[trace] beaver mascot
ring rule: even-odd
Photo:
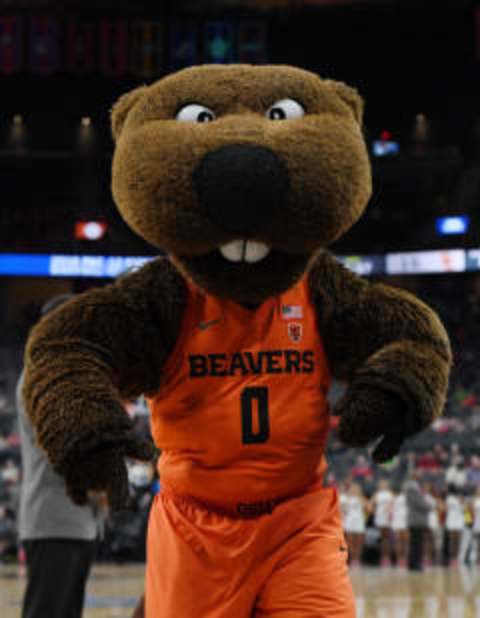
[[[158,467],[163,487],[152,508],[149,526],[145,608],[146,618],[353,618],[354,600],[348,577],[346,550],[335,489],[323,487],[329,416],[327,394],[332,377],[349,385],[333,413],[340,415],[339,436],[347,446],[358,447],[377,441],[373,456],[379,463],[395,456],[405,438],[427,427],[443,410],[451,358],[448,338],[436,314],[412,295],[385,285],[371,283],[348,271],[325,249],[357,222],[371,195],[371,171],[361,126],[363,101],[351,87],[290,66],[194,66],[123,96],[113,109],[112,123],[116,146],[113,164],[113,196],[130,228],[167,255],[105,288],[91,290],[56,310],[33,330],[27,347],[25,397],[40,442],[76,502],[83,503],[87,490],[105,490],[113,508],[122,508],[128,493],[124,456],[150,457],[150,447],[136,439],[122,402],[144,393],[150,400],[152,437],[162,453]]]

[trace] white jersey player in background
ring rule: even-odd
[[[374,525],[379,531],[381,536],[380,559],[381,566],[390,566],[390,554],[391,550],[390,537],[390,525],[392,514],[394,496],[390,488],[388,480],[380,480],[377,490],[373,496],[372,501],[374,512]]]
[[[480,567],[480,487],[477,487],[472,503],[473,527],[474,542],[473,549],[473,555],[476,561],[471,563],[479,565]]]
[[[345,514],[344,527],[350,554],[350,563],[352,567],[359,567],[363,548],[366,525],[366,517],[368,510],[368,502],[365,498],[359,485],[353,482],[349,489],[347,500],[345,502]]]
[[[464,517],[464,508],[463,499],[456,487],[450,487],[446,501],[446,522],[445,524],[448,535],[449,561],[450,566],[456,567],[459,563],[458,559],[459,555],[459,548],[461,535],[465,524]]]
[[[408,551],[408,536],[407,513],[407,505],[405,493],[404,494],[403,490],[394,495],[392,506],[392,510],[391,529],[393,534],[396,559],[397,566],[401,568],[406,568]]]
[[[430,483],[425,486],[425,497],[430,506],[430,510],[428,516],[428,527],[425,537],[424,560],[424,564],[427,568],[440,562],[440,556],[441,536],[442,536],[440,524],[440,502],[436,495],[433,487]]]

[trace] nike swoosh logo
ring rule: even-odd
[[[223,318],[220,318],[216,319],[203,322],[198,323],[198,328],[201,330],[206,330],[211,327],[221,322]]]

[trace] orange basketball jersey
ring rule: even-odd
[[[178,342],[167,363],[158,395],[150,400],[153,439],[162,451],[159,469],[162,485],[220,508],[237,506],[239,512],[249,504],[279,499],[301,492],[317,480],[325,465],[323,456],[329,425],[327,394],[330,383],[330,374],[305,277],[289,291],[264,303],[256,310],[248,310],[234,302],[207,295],[189,283],[184,319]]]

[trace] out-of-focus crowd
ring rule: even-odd
[[[451,453],[448,465],[442,467],[432,452],[422,454],[408,453],[406,460],[408,470],[404,480],[390,483],[388,471],[376,479],[373,467],[363,455],[359,455],[349,477],[337,483],[345,533],[350,550],[351,567],[355,567],[363,562],[385,566],[394,565],[401,568],[406,568],[412,551],[421,553],[415,570],[434,565],[455,567],[480,564],[480,458],[474,455],[466,462],[455,447]],[[409,487],[412,480],[416,483],[425,514],[423,522],[411,521]],[[412,528],[419,529],[422,536],[419,549],[410,547],[411,543],[417,543],[417,539],[412,536]],[[331,473],[329,481],[335,482]]]

